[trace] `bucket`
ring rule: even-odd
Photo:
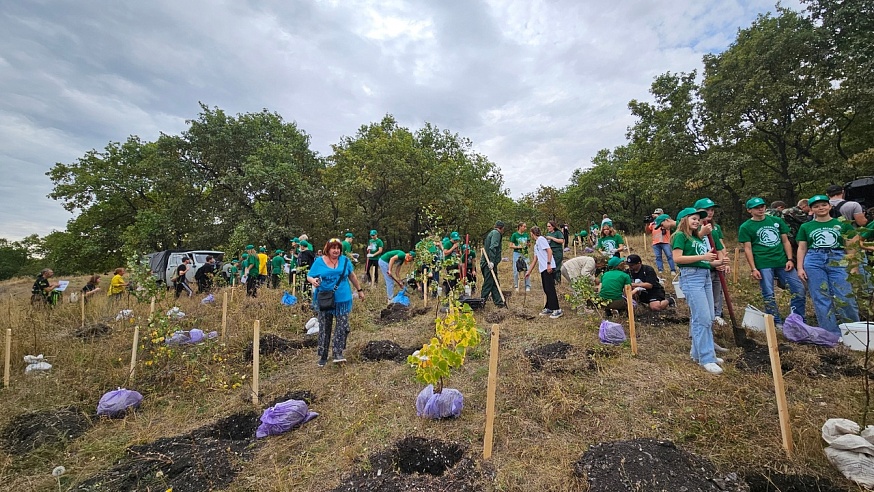
[[[685,299],[685,296],[683,292],[680,287],[680,282],[678,281],[673,281],[672,283],[674,288],[675,294],[677,299]]]
[[[862,351],[866,351],[866,342],[868,339],[868,327],[866,322],[856,322],[852,323],[840,324],[839,327],[842,334],[842,343],[853,350]],[[874,332],[874,321],[871,324],[871,332]],[[872,348],[874,348],[874,343],[872,343]]]
[[[765,321],[764,317],[765,313],[750,305],[749,304],[745,311],[741,325],[754,331],[765,332]]]

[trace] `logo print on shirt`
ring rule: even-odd
[[[813,231],[810,236],[814,248],[836,248],[840,246],[840,232],[833,229],[821,228]]]
[[[606,240],[602,241],[602,246],[603,248],[611,251],[615,251],[617,248],[615,240],[610,239],[612,240]]]
[[[698,241],[693,242],[697,255],[703,255],[709,252],[710,250],[706,244],[702,242]]]
[[[765,226],[758,230],[757,234],[759,242],[762,246],[768,247],[772,247],[777,245],[781,242],[779,233],[776,226]]]

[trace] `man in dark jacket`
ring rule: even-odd
[[[480,264],[483,275],[483,286],[481,292],[482,298],[487,300],[490,295],[496,306],[501,307],[506,306],[499,288],[496,281],[498,274],[497,266],[500,262],[502,258],[501,253],[501,239],[505,224],[500,220],[495,223],[494,229],[487,234],[484,241],[485,254],[481,259]]]

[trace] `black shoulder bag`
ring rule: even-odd
[[[317,304],[320,311],[332,311],[335,307],[335,293],[341,284],[348,276],[343,275],[332,290],[319,290],[317,294]],[[346,265],[344,262],[344,271]],[[347,258],[345,262],[349,262]]]

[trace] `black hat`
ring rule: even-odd
[[[640,256],[635,254],[631,254],[626,258],[626,262],[629,264],[638,264],[642,263],[641,257]]]
[[[495,228],[504,228],[505,226],[504,222],[500,220],[497,220],[495,224]]]
[[[843,192],[843,187],[839,185],[830,185],[830,186],[826,188],[826,195],[830,197],[834,196]]]

